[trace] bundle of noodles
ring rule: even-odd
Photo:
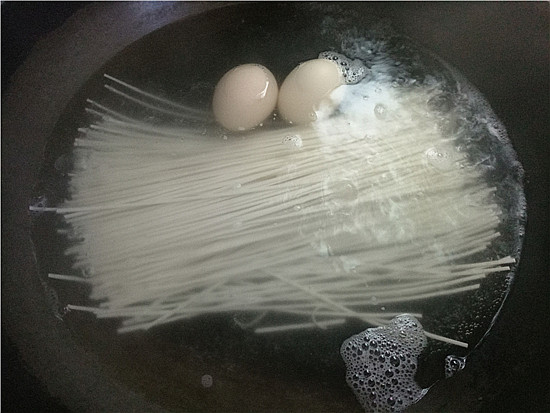
[[[318,326],[324,328],[355,317],[371,325],[383,325],[400,312],[400,305],[414,315],[414,304],[430,298],[458,294],[479,288],[481,280],[491,273],[508,270],[513,258],[490,257],[482,262],[471,261],[497,238],[500,209],[493,201],[494,190],[482,178],[481,174],[455,147],[454,137],[443,137],[426,103],[441,91],[436,87],[397,89],[380,82],[363,82],[346,91],[337,112],[302,127],[274,125],[241,135],[223,136],[217,127],[205,121],[205,128],[152,124],[89,101],[94,123],[81,130],[74,147],[75,167],[70,180],[70,200],[51,210],[63,215],[74,243],[66,252],[74,257],[74,274],[49,274],[53,278],[84,282],[91,286],[90,298],[99,302],[97,307],[69,305],[68,309],[89,311],[102,318],[121,318],[120,332],[129,332],[206,314],[226,312],[256,314],[255,331],[261,333]],[[145,92],[107,75],[108,89],[129,103],[175,119],[204,120],[208,116]],[[266,313],[292,315],[279,324],[264,325]],[[461,342],[427,333],[430,337],[465,346]]]

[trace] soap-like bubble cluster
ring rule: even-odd
[[[445,359],[445,377],[448,378],[452,377],[455,373],[461,370],[465,367],[466,363],[466,357],[460,357],[452,355],[448,355]]]
[[[359,82],[366,76],[367,72],[367,68],[360,59],[356,59],[352,60],[342,54],[330,51],[320,52],[318,59],[326,59],[336,62],[345,80],[346,84],[355,84]]]
[[[347,367],[346,380],[364,409],[368,412],[400,412],[419,400],[428,391],[419,386],[414,379],[417,368],[418,356],[428,343],[422,327],[416,318],[410,315],[404,314],[394,318],[388,325],[375,328],[370,328],[345,340],[341,347],[341,355]]]

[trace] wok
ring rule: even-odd
[[[27,208],[42,160],[43,149],[61,116],[85,82],[110,59],[133,42],[168,24],[210,12],[201,31],[223,30],[237,20],[243,11],[259,19],[270,19],[280,4],[233,5],[228,3],[110,2],[26,6],[3,3],[2,8],[3,38],[2,77],[2,404],[5,411],[139,411],[202,410],[195,397],[188,405],[174,406],[164,401],[162,389],[157,389],[154,398],[147,396],[154,383],[118,380],[110,372],[101,356],[75,339],[65,324],[52,314],[39,279],[30,236],[30,219]],[[525,170],[525,188],[528,210],[528,221],[520,266],[510,294],[491,332],[469,357],[466,368],[450,379],[438,383],[411,411],[482,412],[503,411],[549,411],[550,366],[549,323],[550,295],[548,224],[548,187],[550,143],[549,3],[519,3],[391,3],[345,3],[344,7],[357,8],[357,13],[389,18],[394,26],[456,67],[482,92],[506,127]],[[337,401],[325,389],[304,383],[302,390],[296,391],[295,382],[258,377],[260,382],[249,388],[250,394],[240,396],[251,402],[242,409],[277,410],[280,395],[291,389],[297,398],[285,405],[287,410],[316,411],[359,409],[350,391],[345,400]],[[13,62],[26,54],[26,60],[15,70]],[[224,401],[223,395],[215,409],[223,411]],[[15,18],[17,22],[6,29],[6,20]],[[225,396],[234,403],[236,398],[227,391]],[[119,362],[124,363],[123,349],[113,349],[121,352]],[[19,43],[22,39],[30,40],[30,44]]]

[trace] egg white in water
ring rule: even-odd
[[[223,76],[216,86],[213,98],[213,112],[216,119],[222,126],[231,131],[246,131],[254,128],[263,122],[274,110],[277,102],[278,92],[278,86],[275,78],[271,72],[263,66],[258,64],[243,64],[232,69]]]

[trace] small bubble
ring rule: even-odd
[[[428,149],[425,153],[427,160],[429,165],[441,171],[447,171],[451,169],[455,166],[455,158],[451,151],[444,150],[437,148],[433,147]]]
[[[32,199],[30,203],[30,206],[36,208],[44,208],[49,206],[49,201],[45,194]]]
[[[283,138],[283,144],[293,149],[298,149],[302,148],[303,144],[302,138],[298,135],[288,135]]]
[[[396,356],[391,356],[389,360],[391,365],[394,365],[392,366],[396,367],[400,365],[400,361],[398,357]]]
[[[374,113],[377,118],[381,120],[383,120],[386,118],[387,114],[387,110],[386,106],[380,103],[379,103],[375,105],[374,109]]]
[[[448,378],[453,376],[457,372],[461,370],[465,367],[466,363],[466,359],[463,357],[459,357],[451,355],[448,355],[445,360],[445,377]]]
[[[210,388],[213,384],[213,379],[211,375],[206,374],[201,377],[201,383],[204,388]]]

